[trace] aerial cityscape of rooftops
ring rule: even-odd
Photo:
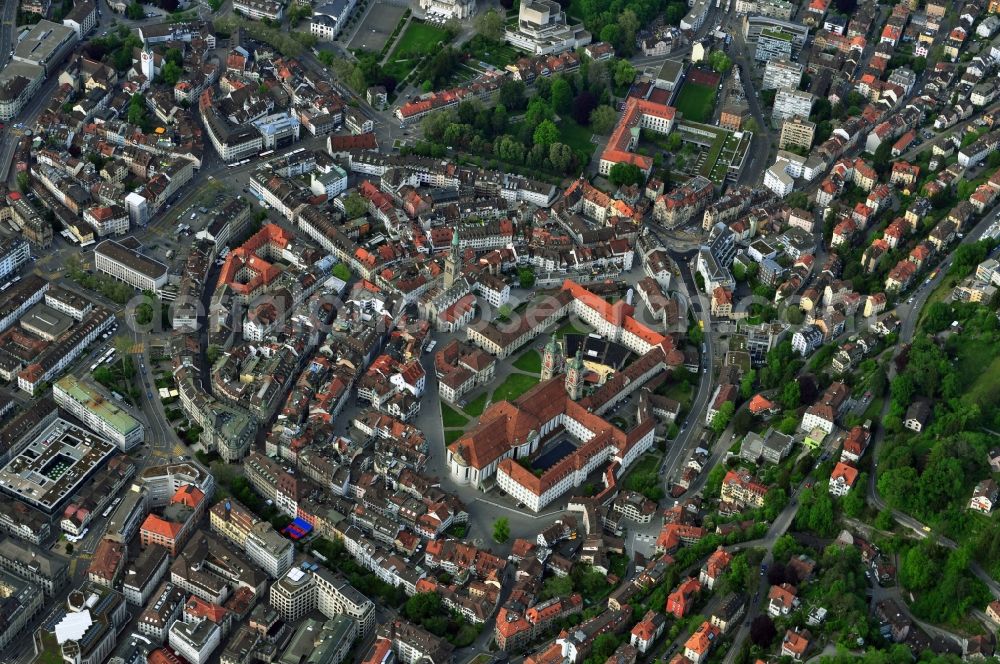
[[[0,15],[0,664],[869,664],[1000,659],[1000,290],[1000,0],[148,0],[6,0]]]

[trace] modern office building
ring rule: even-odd
[[[347,657],[353,644],[359,633],[357,622],[348,616],[338,616],[325,622],[309,618],[298,627],[277,664],[299,664],[304,661],[313,664],[341,664]]]

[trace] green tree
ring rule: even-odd
[[[600,41],[607,42],[613,44],[617,44],[620,38],[621,30],[620,26],[614,23],[610,23],[603,27],[600,33]]]
[[[543,585],[539,598],[542,601],[555,597],[567,597],[573,593],[573,583],[570,576],[559,576],[553,575],[546,579]]]
[[[621,28],[620,43],[615,45],[619,53],[631,53],[634,49],[636,35],[641,25],[640,21],[636,13],[633,9],[629,8],[622,11],[618,18],[618,24]]]
[[[643,171],[633,164],[623,163],[616,163],[610,170],[608,178],[612,184],[617,186],[626,185],[640,184],[644,182],[645,178]]]
[[[334,265],[331,271],[332,276],[336,277],[341,280],[347,282],[352,278],[352,273],[349,267],[344,263],[341,262]]]
[[[137,125],[141,127],[146,124],[146,103],[141,94],[137,93],[133,94],[128,106],[128,118],[129,124]]]
[[[214,365],[215,363],[221,355],[221,350],[219,346],[215,344],[210,344],[206,350],[206,357],[210,365]]]
[[[740,386],[741,397],[744,399],[749,399],[753,394],[757,376],[756,371],[752,369],[741,379]]]
[[[595,133],[604,135],[610,133],[617,121],[617,115],[613,107],[606,105],[600,105],[593,110],[590,115],[590,127]]]
[[[423,623],[426,619],[438,616],[444,611],[440,597],[437,593],[431,592],[425,592],[423,593],[418,593],[409,598],[404,606],[404,612],[407,618],[418,623]]]
[[[547,150],[550,146],[558,141],[559,137],[559,131],[556,125],[550,120],[543,120],[536,128],[533,133],[533,141],[534,145],[539,145],[543,147]]]
[[[503,83],[498,93],[498,102],[511,111],[520,110],[525,108],[525,85],[522,81],[512,80],[508,80]]]
[[[167,49],[164,55],[164,60],[167,62],[171,62],[179,66],[183,66],[183,55],[180,49],[175,47]]]
[[[573,101],[573,95],[571,86],[564,78],[558,77],[553,82],[551,92],[551,102],[553,110],[558,114],[562,115],[568,113],[571,109]]]
[[[520,268],[518,272],[520,288],[529,289],[535,284],[535,276],[534,271],[530,268]]]
[[[183,69],[172,61],[168,61],[161,70],[160,75],[161,80],[166,84],[173,87],[178,81],[183,73]]]
[[[704,490],[705,495],[709,497],[714,497],[720,495],[721,490],[721,486],[727,470],[724,464],[718,464],[713,466],[706,479]]]
[[[799,407],[801,396],[801,388],[797,380],[792,380],[786,384],[782,390],[781,397],[782,406],[787,410],[793,410]]]
[[[868,478],[867,473],[861,473],[858,478],[855,485],[841,501],[841,505],[845,514],[850,517],[855,518],[859,518],[863,514],[865,506],[865,498],[864,494],[867,489]]]
[[[726,428],[735,411],[735,405],[731,402],[725,402],[715,414],[711,423],[711,429],[717,434],[721,434]]]
[[[145,13],[141,4],[133,2],[126,7],[126,17],[132,20],[141,20],[145,17]]]
[[[567,173],[573,165],[575,156],[572,150],[568,145],[556,142],[550,146],[549,159],[551,161],[553,168],[560,172]]]
[[[765,495],[763,508],[765,518],[769,521],[774,521],[788,503],[788,497],[784,489],[780,487],[772,487]]]
[[[630,85],[635,78],[637,72],[635,68],[628,60],[620,59],[615,64],[613,79],[616,87],[621,88]]]
[[[503,40],[505,28],[505,18],[495,9],[492,8],[484,13],[479,14],[475,20],[475,27],[477,32],[492,41],[499,42]]]
[[[368,210],[368,201],[356,193],[351,193],[343,199],[345,214],[348,219],[352,219],[360,217],[366,214]]]
[[[713,70],[719,73],[725,73],[729,71],[733,64],[732,60],[724,51],[716,50],[709,55],[709,63]]]
[[[875,169],[878,173],[883,173],[888,170],[891,164],[892,154],[892,141],[885,140],[880,143],[874,154],[872,164]]]
[[[496,520],[493,525],[493,539],[497,542],[502,544],[508,541],[510,537],[510,527],[508,519],[505,517],[501,517]]]
[[[917,545],[909,548],[904,555],[899,556],[899,567],[898,574],[900,583],[908,589],[915,591],[921,591],[929,588],[934,584],[937,577],[936,564],[925,551],[923,546]]]
[[[735,434],[739,436],[745,435],[753,427],[754,418],[751,412],[747,408],[743,408],[736,412],[732,420],[732,422]]]
[[[26,193],[29,191],[31,179],[29,173],[26,171],[22,171],[17,174],[16,179],[18,190],[22,193]]]

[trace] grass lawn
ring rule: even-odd
[[[412,20],[397,41],[396,45],[386,62],[384,69],[385,73],[393,76],[398,81],[402,81],[416,65],[421,58],[437,51],[439,43],[447,38],[448,34],[444,29],[428,24]]]
[[[926,313],[934,303],[944,301],[947,296],[951,293],[958,280],[953,277],[949,277],[946,275],[928,297],[920,312],[920,317],[918,321],[918,330]]]
[[[593,133],[591,129],[587,127],[579,125],[569,117],[563,116],[560,120],[558,126],[560,134],[560,141],[568,145],[575,151],[583,151],[589,154],[593,153],[595,146],[590,139]]]
[[[680,414],[682,416],[689,411],[693,398],[693,388],[688,382],[675,382],[671,380],[667,380],[661,386],[656,389],[656,394],[673,399],[681,404]]]
[[[706,122],[710,120],[714,109],[716,93],[715,88],[693,83],[684,83],[676,102],[676,107],[683,115],[684,119],[696,122]]]
[[[54,636],[43,630],[41,638],[42,644],[42,649],[35,661],[36,664],[63,664],[62,654],[58,644]]]
[[[443,426],[446,428],[453,428],[464,427],[468,422],[468,418],[464,415],[444,403],[441,403],[441,407]]]
[[[469,415],[473,417],[479,417],[485,409],[488,397],[488,393],[484,392],[465,406],[464,411]]]
[[[572,322],[567,322],[557,329],[555,333],[554,333],[557,338],[561,338],[568,334],[587,334],[587,331],[574,326]]]
[[[523,374],[511,374],[501,385],[496,388],[493,396],[494,402],[506,400],[513,400],[527,391],[539,382],[539,378],[535,376],[531,376]]]
[[[984,339],[971,338],[962,345],[959,351],[958,358],[959,375],[965,377],[968,381],[968,388],[964,397],[967,402],[979,404],[984,409],[992,406],[997,400],[997,391],[1000,387],[1000,358],[996,354],[995,347]]]
[[[452,429],[454,430],[444,431],[444,439],[445,445],[449,445],[460,437],[461,437],[464,432],[460,429]]]
[[[513,366],[518,369],[525,372],[539,374],[541,370],[541,356],[536,350],[532,349],[522,354],[513,362]]]
[[[470,56],[471,60],[484,62],[501,68],[515,61],[520,55],[518,51],[504,42],[494,42],[480,35],[476,35],[462,46],[462,51]]]

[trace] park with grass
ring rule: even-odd
[[[540,382],[541,363],[542,359],[540,353],[532,347],[518,355],[512,363],[512,371],[505,380],[494,388],[489,387],[461,406],[440,401],[441,415],[445,445],[450,444],[459,438],[487,408],[489,404],[505,400],[511,401],[522,395]]]
[[[412,20],[399,38],[383,66],[384,73],[393,77],[398,81],[403,81],[423,58],[436,52],[440,49],[440,43],[450,40],[450,34],[445,28],[418,21]]]

